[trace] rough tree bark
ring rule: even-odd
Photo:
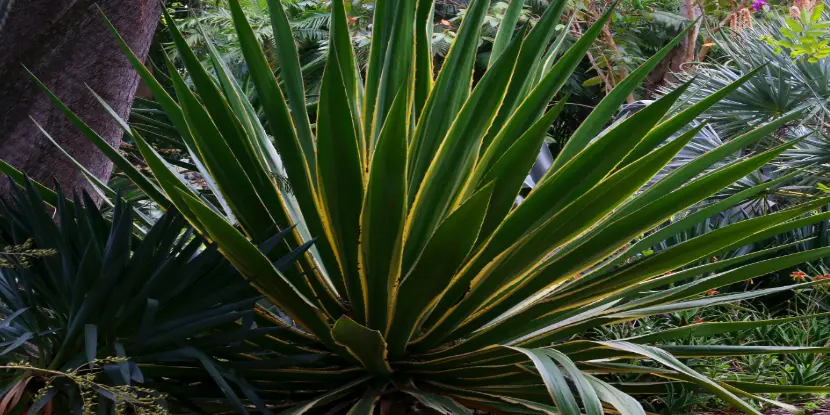
[[[696,55],[695,53],[697,40],[700,33],[701,20],[697,20],[693,25],[678,45],[658,66],[649,76],[646,83],[646,87],[648,91],[652,92],[658,87],[670,83],[677,82],[677,78],[675,74],[682,72],[693,70],[687,64],[696,61]],[[679,14],[691,21],[698,19],[702,15],[702,11],[699,0],[683,0],[680,9]]]
[[[54,177],[66,192],[88,188],[88,184],[80,172],[38,131],[29,117],[34,118],[75,158],[100,179],[107,180],[112,172],[112,163],[85,138],[33,83],[23,68],[24,64],[94,130],[116,148],[120,145],[122,132],[86,88],[87,84],[102,97],[124,118],[128,115],[140,80],[119,48],[98,10],[99,5],[134,51],[142,58],[146,58],[161,12],[160,2],[155,0],[28,0],[14,2],[5,25],[0,31],[0,158],[38,181],[51,186]],[[8,181],[0,180],[0,191],[7,191]]]

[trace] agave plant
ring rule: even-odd
[[[250,361],[274,367],[313,363],[320,357],[284,348],[279,357],[267,352],[275,349],[266,346],[270,332],[289,329],[265,308],[256,305],[261,296],[247,284],[214,246],[207,246],[179,214],[170,210],[140,240],[135,237],[132,210],[123,202],[116,203],[110,220],[105,219],[87,194],[70,202],[59,193],[49,202],[56,207],[57,224],[30,182],[26,192],[16,188],[13,200],[1,203],[0,239],[5,247],[0,275],[0,338],[2,342],[0,369],[4,395],[0,403],[0,413],[83,413],[111,413],[116,408],[130,408],[131,413],[180,413],[182,408],[200,408],[211,413],[234,408],[222,390],[252,390],[243,375],[253,383],[262,379],[250,372]],[[263,248],[266,253],[278,246],[285,233],[270,240]],[[303,250],[280,260],[287,265]],[[264,399],[275,399],[261,392]]]
[[[796,112],[768,122],[739,138],[710,150],[648,185],[703,126],[670,138],[751,77],[745,76],[671,117],[665,116],[689,86],[685,84],[609,130],[603,130],[621,104],[677,42],[679,36],[616,86],[573,133],[531,192],[517,205],[516,198],[549,128],[566,103],[564,97],[547,109],[612,14],[610,10],[555,61],[543,61],[566,1],[555,2],[533,28],[520,28],[476,83],[471,76],[480,33],[489,2],[473,0],[438,76],[433,76],[429,37],[430,1],[376,2],[369,66],[364,74],[357,68],[343,1],[332,2],[329,52],[316,112],[308,114],[299,62],[286,15],[279,0],[269,1],[282,79],[276,80],[237,0],[229,3],[241,49],[268,124],[264,128],[239,86],[214,52],[212,70],[204,68],[175,26],[170,29],[194,90],[174,70],[170,74],[178,101],[174,100],[114,34],[182,137],[193,160],[213,194],[204,198],[148,145],[139,132],[121,122],[154,173],[149,179],[111,148],[44,87],[56,103],[159,207],[176,207],[297,330],[272,333],[275,344],[300,347],[326,358],[327,367],[310,370],[257,368],[269,382],[252,384],[253,392],[286,391],[284,398],[256,400],[298,414],[318,409],[350,414],[397,413],[412,400],[443,413],[472,413],[472,408],[508,413],[645,414],[639,403],[624,392],[640,385],[612,384],[601,377],[608,373],[640,373],[700,388],[747,413],[756,413],[757,394],[790,388],[807,392],[827,390],[709,379],[682,363],[681,358],[743,354],[826,352],[826,348],[766,345],[740,346],[676,346],[672,340],[777,324],[778,320],[699,324],[615,341],[580,340],[586,330],[652,315],[733,302],[829,282],[810,281],[779,288],[704,297],[710,290],[830,254],[827,247],[776,258],[775,248],[719,262],[709,258],[800,226],[804,215],[830,202],[828,197],[727,226],[638,259],[632,255],[645,245],[629,242],[644,235],[659,241],[670,231],[653,229],[675,214],[716,193],[779,156],[792,142],[709,169],[720,161],[800,115]],[[290,235],[276,253],[288,253],[315,241],[294,267],[272,262],[261,246],[280,231]],[[768,185],[763,184],[722,203],[735,203]],[[292,192],[277,185],[274,174],[286,174]],[[672,226],[693,226],[703,215]],[[649,365],[625,363],[632,359],[652,361]],[[818,222],[827,213],[806,218]]]

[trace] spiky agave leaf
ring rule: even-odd
[[[15,187],[13,197],[0,203],[0,240],[4,246],[17,246],[27,241],[37,250],[3,250],[5,267],[0,269],[0,345],[0,365],[17,367],[1,372],[5,386],[45,383],[47,387],[37,394],[23,393],[8,409],[50,405],[55,413],[70,413],[80,394],[92,394],[102,411],[120,404],[148,409],[167,399],[169,408],[211,406],[217,401],[229,409],[244,410],[238,393],[253,401],[280,399],[267,393],[251,369],[307,366],[319,360],[320,356],[297,347],[277,349],[263,346],[293,328],[277,319],[269,310],[257,305],[261,297],[222,256],[215,245],[207,245],[176,211],[162,216],[140,240],[132,234],[134,217],[129,206],[118,197],[110,220],[106,219],[87,195],[69,202],[58,190],[55,203],[57,224],[32,184],[27,182],[25,191]],[[268,241],[262,251],[287,267],[296,255],[277,259],[273,252],[287,233]],[[75,381],[93,373],[97,386]],[[196,382],[202,385],[197,395],[188,390]],[[169,393],[169,400],[156,392]]]
[[[329,52],[316,113],[309,121],[292,100],[303,86],[299,76],[284,80],[283,92],[237,1],[229,2],[241,48],[264,111],[273,145],[243,94],[220,64],[206,71],[173,26],[171,31],[195,89],[178,84],[179,106],[138,63],[136,67],[213,181],[229,212],[210,204],[184,186],[148,145],[140,147],[166,197],[158,202],[174,204],[199,232],[214,241],[229,260],[282,313],[302,327],[268,346],[308,350],[331,357],[329,367],[303,371],[257,370],[260,385],[299,393],[265,403],[292,406],[288,413],[304,413],[316,407],[368,415],[379,398],[390,399],[405,395],[443,413],[470,413],[466,405],[514,413],[595,414],[610,410],[639,415],[644,410],[618,387],[591,374],[609,372],[597,359],[649,359],[660,366],[613,367],[617,371],[640,371],[699,386],[748,413],[757,413],[739,387],[705,378],[663,350],[631,340],[615,342],[565,341],[591,328],[674,311],[739,301],[789,289],[819,285],[820,281],[747,293],[702,297],[711,288],[740,281],[830,254],[827,247],[775,258],[753,255],[711,264],[707,258],[801,226],[802,216],[829,202],[825,198],[738,223],[693,238],[627,265],[633,240],[775,159],[792,145],[790,141],[750,157],[729,158],[736,150],[724,144],[653,180],[703,127],[685,127],[751,77],[744,77],[681,112],[667,116],[686,86],[669,94],[609,130],[603,131],[619,107],[675,44],[679,37],[615,87],[574,133],[546,173],[522,202],[513,206],[547,131],[564,102],[548,112],[548,107],[610,17],[610,10],[550,67],[540,64],[552,40],[551,24],[520,30],[477,83],[470,77],[488,1],[474,0],[437,76],[433,80],[429,44],[424,44],[431,1],[376,2],[376,29],[365,79],[357,68],[343,1],[333,1]],[[317,250],[283,273],[257,247],[296,221],[316,239]],[[672,349],[678,357],[754,353],[817,353],[825,349],[769,347]],[[294,193],[283,193],[267,174],[275,165],[284,170]],[[289,228],[286,249],[301,247],[306,236]],[[557,23],[563,2],[550,6],[542,20]],[[274,32],[289,32],[286,21],[276,18]],[[274,44],[283,55],[292,51],[290,41]],[[270,1],[272,16],[284,13],[280,2]],[[302,132],[310,121],[317,121],[313,138]],[[747,141],[768,134],[763,124]]]

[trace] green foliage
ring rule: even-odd
[[[281,349],[280,358],[262,347],[271,332],[294,329],[261,306],[256,305],[261,296],[245,282],[216,249],[193,232],[178,213],[168,212],[139,239],[135,236],[132,211],[118,198],[109,221],[100,213],[87,195],[68,202],[59,192],[55,200],[57,224],[30,182],[25,192],[16,188],[13,199],[1,202],[0,236],[6,257],[15,267],[0,269],[0,374],[7,397],[0,405],[7,414],[31,406],[41,408],[50,403],[53,413],[95,413],[93,406],[118,413],[176,413],[183,407],[214,407],[219,396],[219,408],[232,408],[237,390],[255,399],[247,383],[236,376],[249,370],[246,361],[252,358],[270,367],[293,366],[314,361],[298,349]],[[288,267],[301,250],[279,258],[283,234],[263,244],[263,252]],[[20,253],[45,253],[49,255],[26,256],[23,268]],[[247,374],[247,380],[254,383],[259,376]],[[195,383],[201,384],[200,391],[188,390]]]
[[[207,68],[174,24],[170,33],[190,83],[175,69],[169,72],[176,100],[117,38],[189,151],[213,198],[204,197],[152,148],[139,131],[118,120],[138,148],[153,178],[134,168],[128,175],[164,209],[176,208],[199,233],[212,242],[242,276],[297,328],[269,333],[270,344],[253,343],[250,349],[260,352],[300,351],[326,362],[315,370],[275,369],[263,362],[226,363],[246,379],[218,376],[214,365],[205,365],[232,406],[283,407],[296,414],[322,410],[369,414],[380,399],[400,406],[403,393],[440,412],[471,413],[467,406],[516,413],[598,414],[609,411],[644,415],[644,408],[624,391],[648,384],[627,385],[607,378],[612,373],[644,373],[703,390],[744,412],[758,414],[756,393],[773,393],[785,387],[778,384],[733,383],[704,376],[687,359],[745,355],[826,353],[827,347],[764,345],[667,345],[661,342],[779,324],[778,320],[704,324],[654,332],[650,336],[598,341],[583,338],[595,328],[827,284],[821,279],[781,287],[712,296],[714,290],[829,255],[826,246],[780,257],[774,251],[716,261],[711,257],[802,226],[802,217],[830,202],[825,197],[718,229],[645,257],[631,241],[647,235],[672,216],[717,193],[780,156],[795,143],[788,141],[748,157],[729,159],[737,145],[723,144],[662,176],[656,177],[704,126],[689,124],[751,78],[742,78],[671,118],[666,116],[690,85],[684,85],[625,120],[606,128],[617,110],[686,33],[681,34],[619,82],[572,133],[548,172],[520,204],[515,200],[551,125],[561,112],[566,100],[547,110],[615,12],[609,9],[560,55],[556,26],[566,2],[549,6],[536,26],[519,29],[480,78],[473,70],[489,1],[472,1],[436,76],[428,42],[430,1],[377,2],[366,76],[358,63],[343,1],[331,2],[328,56],[315,112],[302,112],[305,84],[299,75],[275,79],[267,57],[239,2],[230,0],[230,14],[266,125],[215,50],[208,47],[211,67]],[[291,31],[282,2],[268,1],[275,33]],[[753,144],[793,114],[758,125],[737,143]],[[275,237],[280,241],[278,255],[298,260],[289,267],[265,249]],[[211,350],[191,355],[201,362],[228,356]],[[294,42],[277,41],[277,54],[292,57]],[[271,172],[285,173],[292,192],[278,185]],[[224,377],[248,392],[240,399]],[[228,283],[199,285],[227,292]],[[707,218],[697,217],[686,223],[691,227]],[[82,131],[102,147],[90,130]],[[618,361],[645,362],[632,367]]]
[[[784,49],[788,50],[791,58],[804,57],[808,62],[813,63],[830,56],[830,31],[826,30],[830,27],[830,21],[821,20],[825,4],[818,4],[813,10],[801,9],[798,19],[786,18],[786,27],[780,27],[780,34],[783,39],[777,39],[770,35],[764,35],[759,38],[769,45],[773,46],[775,53],[781,53]]]

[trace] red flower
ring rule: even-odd
[[[800,282],[806,281],[807,275],[807,274],[801,271],[796,271],[791,274],[792,279],[795,281],[802,281]]]
[[[713,296],[718,294],[718,292],[715,288],[709,290],[703,293],[706,295],[709,296]]]
[[[824,275],[813,278],[813,281],[818,281],[830,279],[830,274],[824,274]]]

